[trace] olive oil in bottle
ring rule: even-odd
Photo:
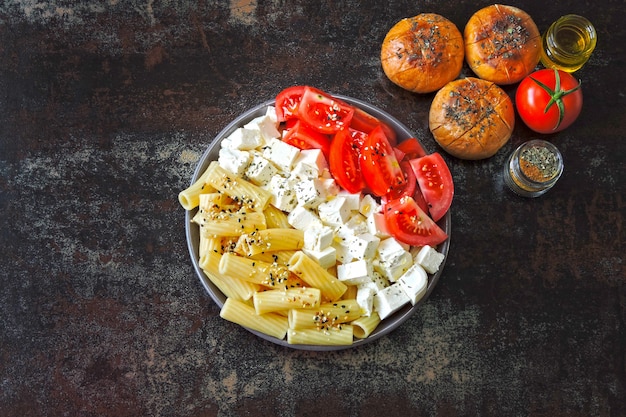
[[[542,38],[543,46],[541,56],[541,62],[547,68],[553,68],[569,72],[573,72],[579,69],[586,63],[595,47],[597,40],[595,28],[587,19],[581,16],[571,14],[563,16],[553,23],[544,34]]]

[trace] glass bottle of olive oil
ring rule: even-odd
[[[588,60],[596,45],[597,39],[595,28],[586,18],[573,14],[569,14],[561,17],[551,25],[542,37],[543,46],[541,56],[541,62],[547,68],[553,68],[562,70],[568,72],[574,72],[581,68]]]

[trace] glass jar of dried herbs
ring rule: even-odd
[[[562,156],[556,147],[549,142],[542,140],[531,140],[519,146],[508,158],[504,168],[504,181],[512,191],[521,196],[528,197],[537,197],[545,193],[557,182],[563,171],[564,166]]]

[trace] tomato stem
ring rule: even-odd
[[[557,123],[553,130],[556,130],[560,126],[565,114],[564,104],[562,99],[563,97],[576,91],[581,88],[581,82],[579,79],[578,85],[572,89],[566,90],[561,89],[560,75],[558,70],[554,69],[555,77],[555,86],[553,90],[545,84],[531,76],[530,78],[546,92],[551,97],[544,110],[544,114],[548,112],[551,107],[555,104],[557,105],[559,113],[559,118]]]

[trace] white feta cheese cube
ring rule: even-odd
[[[236,176],[242,176],[250,161],[251,157],[250,153],[246,151],[242,151],[235,149],[221,147],[219,151],[218,160],[218,165]]]
[[[267,141],[267,145],[262,147],[263,156],[270,161],[277,167],[288,175],[291,171],[295,160],[300,153],[299,149],[279,139],[272,138]]]
[[[321,177],[318,179],[320,191],[324,196],[326,200],[332,199],[332,198],[336,197],[340,189],[334,178],[327,178]]]
[[[405,292],[398,283],[395,283],[388,287],[387,287],[375,294],[373,304],[381,319],[384,319],[397,311],[411,301]]]
[[[423,267],[428,273],[433,274],[437,272],[445,257],[443,254],[437,251],[432,247],[427,245],[422,247],[415,257],[415,261]]]
[[[348,263],[354,260],[351,254],[347,242],[341,242],[335,240],[332,245],[336,251],[336,258],[338,262],[344,263]]]
[[[271,193],[270,202],[272,205],[281,210],[286,212],[290,212],[297,206],[297,199],[291,183],[288,179],[278,174],[273,176],[268,184],[264,188]]]
[[[353,237],[350,244],[350,251],[355,259],[371,259],[375,257],[378,246],[380,242],[380,238],[368,233],[362,233],[364,234],[359,234]]]
[[[311,180],[319,177],[319,173],[315,168],[307,164],[298,163],[294,163],[294,166],[290,173],[290,179],[295,182],[301,179],[309,179]]]
[[[339,226],[344,224],[349,219],[350,211],[345,204],[346,200],[342,197],[338,197],[322,203],[317,207],[319,216],[324,224],[334,226]]]
[[[325,249],[331,245],[333,241],[334,236],[334,232],[332,228],[327,226],[320,227],[311,227],[304,230],[304,248],[309,250],[316,251],[321,251]]]
[[[249,129],[241,127],[235,130],[227,139],[230,143],[230,149],[247,150],[251,150],[261,146],[264,142],[263,139],[258,130],[254,129]]]
[[[371,287],[363,286],[359,286],[357,293],[356,300],[363,312],[363,315],[369,317],[373,310],[373,303],[375,292]]]
[[[409,270],[399,278],[398,282],[409,298],[413,306],[423,297],[427,290],[428,278],[426,271],[418,264],[413,264]]]
[[[369,233],[370,233],[381,238],[386,238],[390,236],[386,225],[386,221],[383,213],[379,212],[374,212],[367,216],[367,220],[366,221]]]
[[[265,143],[269,142],[271,138],[280,138],[280,133],[276,127],[276,123],[268,114],[255,118],[245,125],[244,124],[244,128],[250,130],[257,131],[259,135]]]
[[[353,237],[360,234],[368,233],[369,231],[367,226],[365,217],[358,213],[356,213],[351,216],[349,220],[339,227],[336,232],[336,240],[341,241],[346,243],[344,244],[349,244]]]
[[[363,215],[367,217],[371,214],[380,212],[381,205],[369,194],[364,194],[361,199],[358,210]]]
[[[341,281],[349,285],[357,285],[369,282],[372,280],[371,276],[373,272],[373,268],[371,262],[367,260],[359,260],[341,264],[337,266],[337,278]]]
[[[389,286],[390,282],[383,276],[378,272],[375,269],[372,274],[372,278],[371,282],[361,284],[357,287],[368,287],[372,289],[376,293],[381,290]]]
[[[307,150],[301,150],[294,162],[294,167],[293,169],[294,175],[306,178],[317,178],[321,177],[323,172],[328,169],[328,165],[323,153],[320,149],[311,149]]]
[[[270,118],[271,121],[276,125],[278,124],[276,112],[276,110],[274,106],[268,106],[265,115]]]
[[[327,180],[315,178],[317,179],[300,179],[299,181],[295,181],[294,188],[299,204],[308,208],[317,208],[322,203],[328,200],[329,196],[328,192],[328,188],[325,182]]]
[[[296,206],[288,215],[288,223],[296,229],[305,231],[307,228],[316,227],[322,228],[324,226],[318,216],[313,211],[302,206]]]
[[[278,170],[271,162],[264,158],[253,153],[249,166],[245,170],[245,177],[249,179],[253,183],[260,186],[268,184],[273,177],[278,174]]]
[[[233,147],[232,140],[229,138],[231,137],[227,137],[223,138],[220,144],[220,147],[223,148],[234,149]]]
[[[391,237],[381,241],[378,247],[376,261],[374,264],[375,269],[391,282],[394,282],[413,265],[413,259],[410,253],[404,247],[404,246],[395,239]]]
[[[338,197],[342,197],[346,199],[346,204],[348,208],[352,211],[358,211],[361,199],[361,194],[359,193],[351,193],[346,190],[341,189],[337,195]]]
[[[336,263],[336,251],[334,247],[328,246],[320,251],[314,250],[303,249],[303,252],[316,261],[321,267],[325,269],[333,267]]]

